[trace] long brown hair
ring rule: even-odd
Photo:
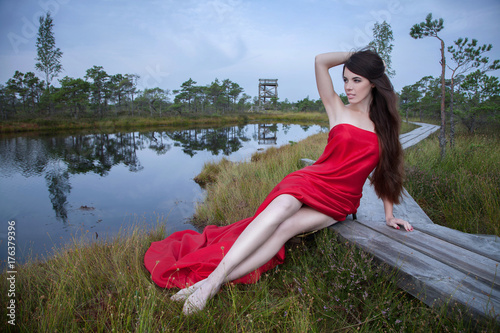
[[[379,138],[380,154],[379,162],[372,176],[371,181],[378,196],[397,204],[399,203],[402,196],[404,174],[403,157],[403,151],[399,139],[401,120],[397,107],[397,97],[392,84],[385,73],[385,66],[380,56],[375,52],[370,49],[365,49],[354,53],[344,64],[344,70],[346,67],[352,72],[366,78],[375,85],[372,89],[372,101],[370,106],[369,117],[375,125],[375,130]]]

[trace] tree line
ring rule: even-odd
[[[444,100],[445,110],[448,110],[448,115],[450,122],[453,114],[453,124],[459,120],[472,134],[480,126],[488,122],[500,122],[500,113],[498,112],[500,105],[500,86],[498,77],[490,76],[477,70],[467,75],[461,75],[456,78],[453,87],[450,79],[445,79],[445,96]],[[399,94],[400,100],[400,110],[404,118],[408,121],[408,117],[423,119],[432,118],[441,120],[441,77],[425,76],[413,84],[404,86]]]
[[[139,78],[138,74],[118,74],[110,75],[100,66],[94,66],[87,70],[84,78],[74,78],[66,76],[59,80],[60,87],[47,86],[46,81],[41,80],[32,72],[23,73],[18,70],[4,85],[0,85],[0,110],[1,118],[5,120],[17,115],[33,116],[50,115],[63,115],[78,118],[85,116],[94,116],[102,117],[112,115],[140,115],[161,116],[167,114],[204,113],[221,113],[240,112],[246,109],[251,98],[238,84],[228,79],[222,80],[215,79],[211,84],[204,86],[196,85],[196,81],[190,79],[183,83],[180,88],[176,90],[162,89],[158,87],[139,90],[137,84]]]

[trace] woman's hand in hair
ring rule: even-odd
[[[392,217],[386,219],[386,223],[387,225],[396,229],[400,229],[400,225],[404,227],[406,231],[412,231],[414,230],[410,223],[409,222],[398,218]]]

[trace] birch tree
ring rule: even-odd
[[[35,68],[45,75],[46,86],[47,92],[53,79],[53,78],[59,76],[58,75],[62,70],[62,66],[60,62],[62,55],[62,53],[60,49],[55,46],[55,38],[52,30],[54,25],[49,11],[45,17],[39,17],[40,26],[39,27],[36,45],[37,49],[37,54]]]
[[[385,62],[386,66],[386,74],[391,78],[395,76],[395,71],[392,67],[391,54],[394,46],[392,42],[394,41],[393,33],[390,25],[385,20],[381,24],[376,22],[373,29],[373,34],[374,40],[369,43],[369,46],[375,48],[377,52]]]

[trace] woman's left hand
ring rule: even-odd
[[[404,226],[404,227],[406,231],[412,231],[414,230],[410,223],[409,222],[398,218],[392,217],[385,220],[387,225],[396,229],[400,229],[399,225]]]

